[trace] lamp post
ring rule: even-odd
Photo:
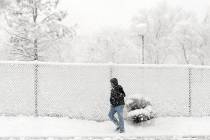
[[[138,32],[138,36],[139,36],[141,40],[141,44],[140,49],[141,50],[139,56],[139,64],[141,62],[143,65],[145,62],[145,37],[146,29],[147,25],[143,23],[142,24],[138,24],[136,27],[136,28]],[[140,57],[141,56],[143,57]]]
[[[142,61],[141,61],[143,65],[144,63],[144,59],[145,61],[144,54],[144,35],[143,34],[139,34],[140,39],[141,37],[142,47],[141,45],[142,49],[141,48]]]

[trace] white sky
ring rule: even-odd
[[[130,23],[130,19],[137,13],[139,9],[146,8],[151,8],[155,6],[158,2],[162,2],[163,0],[61,0],[61,8],[68,11],[69,15],[65,22],[69,24],[76,23],[78,24],[78,33],[81,34],[90,34],[103,28],[109,26],[113,26],[125,28],[128,28]],[[196,13],[200,16],[204,15],[205,11],[206,13],[207,8],[210,4],[210,0],[164,0],[166,2],[171,5],[181,7],[189,11],[192,11]]]

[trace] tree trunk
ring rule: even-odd
[[[186,49],[184,45],[185,44],[182,44],[182,48],[185,61],[186,64],[189,64],[189,61],[187,55]]]
[[[36,26],[38,13],[37,14],[37,9],[36,0],[33,0],[34,7],[33,10],[33,18],[34,26]],[[36,37],[34,40],[34,60],[38,60],[39,59],[38,56],[38,41]]]
[[[37,39],[35,39],[34,42],[34,60],[39,60],[38,55],[38,48]]]

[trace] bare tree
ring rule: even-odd
[[[138,52],[136,48],[137,47],[133,42],[131,37],[129,31],[118,28],[108,28],[110,29],[105,28],[100,32],[95,34],[94,37],[94,43],[90,44],[88,50],[89,48],[88,54],[89,52],[89,57],[93,59],[90,60],[102,62],[123,63],[136,63],[138,60]]]
[[[164,63],[166,59],[170,53],[173,48],[173,43],[174,39],[173,32],[174,29],[178,23],[186,18],[186,16],[183,10],[182,9],[170,7],[167,3],[163,2],[164,3],[160,3],[154,8],[149,10],[145,9],[139,12],[140,13],[133,18],[132,30],[136,32],[139,30],[135,28],[140,24],[145,24],[147,28],[146,30],[145,37],[145,41],[146,61],[148,63],[153,63],[157,64]]]
[[[209,52],[210,41],[210,37],[209,39],[210,33],[210,9],[206,14],[203,20],[201,21],[200,25],[197,30],[198,30],[197,34],[199,35],[201,40],[199,46],[199,48],[197,52],[198,59],[200,60],[200,64],[203,65],[205,65],[207,63],[207,59],[209,59],[210,51]]]
[[[174,35],[174,40],[177,49],[180,49],[182,58],[184,59],[184,63],[187,64],[199,64],[204,65],[205,63],[205,54],[204,50],[206,42],[205,40],[205,36],[203,36],[205,32],[206,31],[202,31],[202,26],[198,19],[193,16],[191,16],[191,17],[179,23],[176,27],[173,33]]]

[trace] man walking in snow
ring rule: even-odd
[[[116,131],[120,130],[120,133],[124,133],[125,132],[124,125],[123,111],[125,103],[124,101],[124,97],[126,96],[124,91],[122,87],[123,86],[118,85],[118,80],[115,78],[113,78],[110,80],[111,84],[111,88],[112,86],[110,100],[111,105],[109,113],[109,115],[108,115],[111,121],[117,126]],[[114,116],[115,114],[116,112],[118,116],[118,119]]]

